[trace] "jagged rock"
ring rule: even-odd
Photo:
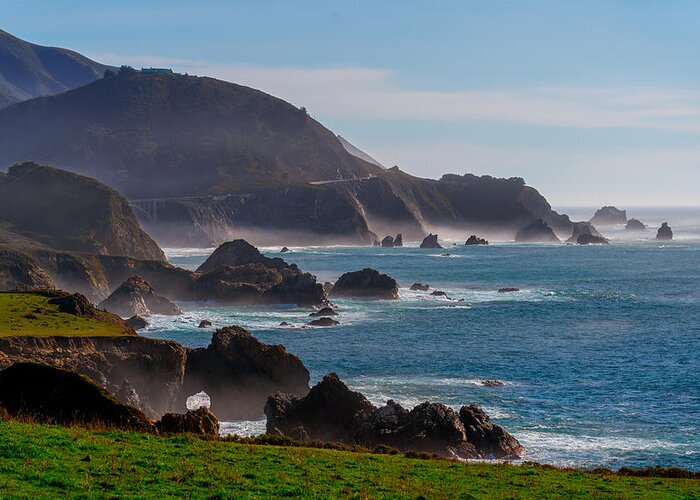
[[[630,218],[627,222],[625,229],[631,231],[636,231],[647,230],[647,226],[639,220],[635,218]]]
[[[394,247],[402,247],[403,245],[402,234],[400,233],[398,234],[397,234],[395,239],[394,240]]]
[[[336,316],[338,313],[330,307],[326,306],[319,310],[320,311],[313,312],[309,314],[309,317],[321,317]]]
[[[280,252],[282,253],[286,253],[290,252],[290,249],[286,246],[282,248]]]
[[[522,228],[516,233],[515,240],[517,242],[521,242],[525,243],[530,242],[542,243],[549,242],[560,242],[559,238],[554,233],[547,223],[540,219],[535,221]]]
[[[128,380],[124,380],[121,387],[119,389],[115,394],[115,396],[120,402],[124,404],[140,410],[146,415],[150,415],[154,413],[153,409],[144,400],[143,402],[134,387],[130,384]]]
[[[210,345],[206,348],[195,349],[188,352],[183,382],[179,394],[177,407],[184,409],[187,397],[203,390],[211,397],[211,410],[223,420],[258,418],[268,395],[277,392],[288,392],[302,396],[308,392],[309,372],[297,357],[287,352],[283,346],[262,344],[245,329],[235,326],[229,326],[215,331]]]
[[[435,290],[429,295],[433,296],[448,297],[447,293],[443,291],[439,290]]]
[[[125,321],[135,329],[133,330],[140,330],[145,328],[150,324],[142,316],[134,315]]]
[[[516,292],[520,291],[519,288],[511,287],[502,287],[497,290],[498,293],[507,293]]]
[[[489,243],[486,239],[478,237],[476,235],[472,235],[466,240],[465,245],[469,246],[470,245],[488,245]]]
[[[398,299],[398,284],[394,279],[373,269],[366,268],[359,271],[351,272],[343,274],[333,286],[332,295],[340,297],[356,296],[365,297],[371,297],[383,299]]]
[[[103,425],[109,427],[147,432],[154,431],[153,425],[142,412],[132,407],[123,405],[108,392],[86,377],[64,369],[41,364],[28,362],[14,364],[0,372],[0,405],[11,415],[18,417],[30,416],[34,421],[45,423],[64,425]]]
[[[667,222],[663,222],[660,228],[658,229],[656,239],[659,240],[673,240],[673,233],[671,228]]]
[[[523,450],[518,441],[498,426],[493,425],[481,410],[475,407],[463,407],[459,414],[445,405],[427,402],[417,406],[410,411],[391,400],[381,408],[374,407],[362,394],[352,391],[334,374],[328,374],[302,398],[285,394],[270,396],[265,406],[268,433],[280,434],[289,436],[303,434],[314,440],[332,441],[369,447],[382,445],[394,447],[404,451],[409,450],[432,453],[453,458],[516,458]],[[464,421],[470,426],[467,432]]]
[[[198,328],[205,328],[210,327],[212,326],[212,322],[208,320],[204,319],[205,320],[201,320],[198,326]]]
[[[158,295],[147,281],[139,277],[135,276],[128,279],[109,296],[109,297],[99,304],[100,308],[119,315],[123,317],[130,317],[136,315],[147,316],[151,314],[178,315],[183,313],[178,307],[167,299]]]
[[[429,286],[428,284],[416,283],[415,283],[411,285],[410,290],[415,291],[428,291],[430,287]]]
[[[574,222],[573,225],[573,229],[572,236],[565,241],[568,243],[578,243],[579,237],[589,235],[593,236],[598,239],[603,240],[607,243],[609,241],[601,235],[593,225],[589,222]],[[584,237],[584,242],[586,239]]]
[[[444,248],[438,243],[438,235],[430,233],[427,237],[425,237],[420,246],[420,248],[440,249]]]
[[[627,221],[626,211],[620,210],[613,206],[605,206],[596,211],[596,212],[590,220],[591,223],[601,225],[606,225],[625,224]]]
[[[328,317],[321,317],[323,318],[316,319],[309,322],[308,325],[313,326],[327,327],[339,325],[341,323]]]
[[[381,246],[383,247],[387,247],[391,248],[394,247],[394,240],[392,236],[386,236],[381,242]]]
[[[219,422],[215,415],[207,408],[203,406],[195,410],[190,410],[183,414],[179,413],[167,413],[155,424],[160,433],[189,433],[206,436],[219,437]]]
[[[609,241],[605,238],[601,236],[597,236],[592,234],[582,234],[578,236],[576,243],[580,245],[597,244],[609,244]]]

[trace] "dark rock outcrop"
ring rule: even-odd
[[[182,311],[174,304],[167,299],[158,295],[150,284],[142,278],[136,276],[128,279],[113,292],[109,297],[99,304],[99,307],[106,310],[124,317],[130,317],[136,315],[148,316],[152,314],[175,315],[182,314]]]
[[[527,242],[536,243],[561,242],[555,234],[548,224],[542,220],[539,219],[522,228],[516,233],[515,240],[516,242],[529,243]]]
[[[327,317],[339,315],[338,314],[335,310],[330,307],[326,306],[327,307],[324,307],[318,311],[313,312],[309,314],[309,317]]]
[[[573,225],[573,229],[572,236],[565,241],[568,243],[578,243],[579,237],[589,235],[599,239],[605,240],[607,243],[607,239],[602,236],[593,225],[589,222],[574,222]],[[584,237],[584,242],[586,239]]]
[[[219,437],[219,422],[215,415],[206,407],[201,407],[195,410],[190,410],[183,414],[179,413],[166,413],[156,424],[158,431],[165,434],[188,433],[206,436]]]
[[[340,322],[329,317],[322,317],[309,322],[308,325],[313,326],[326,327],[335,326],[340,324]]]
[[[502,287],[497,290],[498,293],[509,293],[516,292],[520,291],[519,288],[511,287]]]
[[[591,223],[601,225],[608,225],[625,224],[627,221],[627,216],[626,211],[620,210],[613,206],[605,206],[596,211],[596,212],[590,220]]]
[[[225,420],[259,418],[268,395],[277,392],[287,392],[302,396],[308,392],[309,372],[297,357],[287,352],[283,346],[263,344],[243,328],[232,326],[214,331],[210,347],[188,351],[183,383],[178,398],[178,408],[184,409],[187,397],[203,390],[211,397],[211,410],[220,418]]]
[[[478,237],[476,235],[472,235],[466,240],[465,245],[469,246],[472,245],[488,245],[489,243],[486,239]]]
[[[410,287],[410,290],[415,291],[428,291],[429,289],[430,288],[428,284],[417,283],[413,283]]]
[[[625,229],[631,231],[640,231],[647,230],[647,226],[639,220],[635,218],[630,218],[627,222]]]
[[[129,325],[131,325],[134,330],[140,330],[145,328],[150,324],[142,316],[134,315],[126,320]]]
[[[290,249],[286,246],[281,249],[280,253],[286,253],[290,252]]]
[[[381,246],[387,248],[392,248],[395,246],[394,243],[394,238],[391,236],[386,236],[381,242]]]
[[[597,236],[592,234],[582,234],[577,237],[576,243],[580,245],[597,244],[609,244],[609,240],[606,238],[601,236]]]
[[[394,279],[373,269],[366,268],[359,271],[345,273],[337,280],[332,289],[332,295],[339,297],[348,297],[352,296],[361,297],[370,297],[382,299],[398,299],[398,284]]]
[[[309,439],[340,442],[353,445],[357,444],[368,447],[389,446],[405,451],[412,450],[431,453],[454,458],[517,458],[523,450],[518,441],[500,427],[491,423],[486,415],[476,407],[463,407],[459,414],[445,405],[425,402],[409,411],[393,401],[380,408],[374,407],[362,394],[352,391],[334,374],[328,374],[302,398],[284,394],[277,394],[269,398],[265,406],[268,433],[292,436],[304,436]]]
[[[658,229],[656,237],[657,240],[673,240],[673,233],[671,228],[667,222],[663,222],[660,228]]]
[[[403,246],[403,242],[402,233],[398,233],[395,238],[394,241],[394,247],[401,247]]]
[[[115,428],[149,432],[154,430],[153,425],[141,411],[122,404],[104,389],[88,378],[68,370],[36,363],[15,363],[0,372],[0,405],[11,415],[18,417],[28,417],[38,422],[65,425],[97,425]]]
[[[448,297],[448,295],[446,292],[439,290],[435,290],[429,295],[433,296],[444,297]]]
[[[430,233],[427,237],[425,237],[420,246],[420,248],[439,249],[443,248],[438,242],[438,235]]]
[[[204,319],[206,320],[201,320],[198,326],[198,328],[207,328],[212,326],[212,322],[208,320]]]

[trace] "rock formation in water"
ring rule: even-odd
[[[443,248],[438,242],[438,235],[430,233],[429,235],[425,237],[420,245],[420,248],[439,249]]]
[[[392,248],[395,246],[394,243],[394,238],[391,236],[386,236],[381,242],[381,246],[384,247]]]
[[[658,229],[656,237],[657,240],[673,240],[673,233],[671,228],[667,222],[663,222],[660,228]]]
[[[630,218],[627,222],[625,229],[631,231],[642,231],[647,229],[647,226],[639,220],[635,218]]]
[[[123,317],[140,316],[148,316],[152,314],[165,315],[180,315],[182,312],[179,307],[171,302],[167,299],[158,295],[148,282],[142,278],[136,276],[128,279],[123,283],[106,299],[99,304],[99,308],[103,309]]]
[[[308,325],[311,326],[327,327],[336,326],[340,324],[340,322],[329,317],[323,317],[316,319],[309,322]]]
[[[447,457],[464,459],[483,458],[518,458],[524,450],[519,442],[501,427],[491,423],[485,413],[474,406],[462,407],[459,414],[445,405],[426,402],[409,411],[391,400],[381,408],[374,407],[361,393],[351,391],[335,374],[328,374],[302,398],[286,394],[277,394],[269,398],[265,406],[268,433],[318,440],[356,444],[372,448],[380,445],[391,446],[403,451],[411,450],[432,453]]]
[[[332,290],[332,295],[338,297],[367,297],[383,299],[398,299],[398,284],[394,279],[373,269],[366,268],[358,271],[345,273],[335,283]]]
[[[597,236],[592,234],[582,234],[577,237],[576,243],[580,245],[599,244],[609,244],[609,240],[601,236]]]
[[[620,210],[613,206],[605,206],[596,211],[596,212],[589,222],[603,226],[607,225],[626,224],[627,220],[627,216],[626,211]]]
[[[488,245],[489,243],[486,239],[478,237],[476,235],[472,235],[466,240],[465,245],[469,246],[474,245]]]
[[[599,239],[607,241],[597,230],[590,222],[573,222],[573,232],[571,237],[566,240],[567,243],[578,243],[579,237],[585,235],[591,235]]]
[[[428,291],[429,289],[430,288],[428,284],[417,283],[413,283],[410,287],[410,290],[415,291]]]
[[[403,247],[403,238],[402,233],[398,233],[395,239],[394,240],[394,247]]]
[[[529,243],[527,242],[537,243],[560,242],[559,238],[555,234],[546,222],[539,219],[522,228],[516,233],[515,240],[516,242]]]
[[[339,314],[335,311],[335,310],[330,307],[327,306],[322,308],[318,311],[313,312],[309,314],[309,317],[326,317],[335,316]]]

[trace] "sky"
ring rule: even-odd
[[[445,173],[470,173],[523,178],[556,206],[697,206],[700,177],[700,2],[692,0],[655,1],[645,0],[556,0],[326,1],[121,0],[117,3],[99,0],[0,0],[0,28],[33,43],[71,48],[103,63],[171,67],[177,71],[218,78],[255,87],[306,108],[312,116],[382,162],[419,176],[438,178]]]

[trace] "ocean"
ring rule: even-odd
[[[291,253],[281,255],[278,248],[260,248],[268,257],[280,256],[317,276],[320,281],[334,281],[344,272],[370,267],[395,277],[401,286],[399,301],[334,300],[341,325],[330,328],[302,328],[311,310],[291,307],[226,307],[197,303],[180,304],[186,313],[179,317],[155,316],[143,335],[174,340],[190,347],[208,346],[213,330],[196,328],[201,319],[210,319],[216,327],[240,324],[264,342],[282,344],[305,363],[315,384],[325,373],[336,372],[352,389],[361,391],[376,405],[391,398],[409,407],[424,401],[437,401],[456,407],[473,402],[484,408],[492,418],[516,436],[527,449],[524,459],[563,466],[620,468],[658,465],[700,470],[700,209],[639,209],[628,213],[653,226],[648,231],[631,233],[620,227],[599,227],[612,243],[606,246],[494,242],[487,246],[464,246],[464,240],[444,242],[445,250],[418,249],[415,241],[402,248],[348,247],[293,247]],[[173,264],[195,269],[213,249],[172,249],[165,251]],[[263,415],[258,421],[224,422],[226,431],[252,435],[264,431]],[[655,242],[656,228],[667,219],[676,234],[673,242]],[[408,290],[415,281],[446,292],[453,300]],[[591,218],[592,209],[567,209],[573,220]],[[497,293],[500,287],[518,287],[519,293]],[[503,386],[484,386],[485,379],[505,382]],[[284,320],[294,327],[278,326]]]

